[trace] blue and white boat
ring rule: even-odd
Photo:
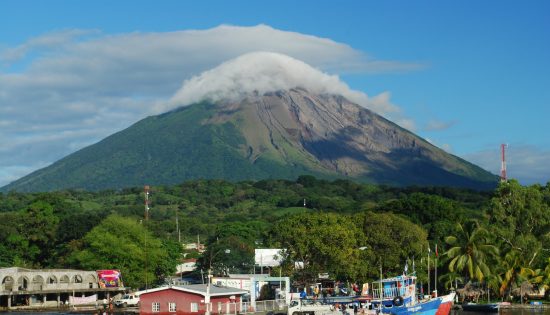
[[[371,308],[386,314],[401,315],[435,315],[442,303],[444,297],[440,297],[421,301],[416,293],[416,276],[412,275],[404,275],[385,279],[372,283],[372,288],[366,287],[363,291],[360,300],[365,301],[371,304]]]
[[[388,314],[395,315],[449,315],[454,293],[450,295],[446,296],[431,298],[426,300],[419,300],[416,291],[416,276],[412,275],[404,275],[391,278],[383,279],[372,284],[367,283],[363,285],[363,289],[360,297],[354,297],[350,296],[344,297],[311,300],[305,299],[293,300],[289,306],[287,315],[349,315],[353,314],[370,315]]]

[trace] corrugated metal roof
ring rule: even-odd
[[[205,296],[207,292],[207,284],[197,284],[193,285],[173,286],[158,287],[160,288],[150,289],[141,294],[146,294],[165,290],[172,289],[185,292],[197,294]],[[235,288],[225,287],[210,285],[210,296],[238,295],[245,294],[249,291]]]

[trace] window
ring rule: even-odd
[[[152,305],[152,312],[160,312],[160,303],[158,302],[153,302]]]
[[[168,304],[169,312],[176,312],[176,303],[174,302],[169,302]]]
[[[192,303],[190,304],[191,308],[191,312],[198,312],[198,303]]]

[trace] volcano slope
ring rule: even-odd
[[[121,131],[65,157],[49,166],[34,172],[2,188],[3,191],[47,191],[65,189],[102,190],[144,185],[170,185],[197,178],[222,179],[233,181],[273,178],[294,179],[301,175],[307,174],[327,179],[346,178],[364,182],[398,185],[434,185],[488,189],[496,186],[496,176],[462,159],[444,151],[377,114],[348,100],[340,95],[311,93],[301,88],[262,93],[251,93],[239,101],[223,100],[212,102],[203,101],[159,115],[148,117]]]

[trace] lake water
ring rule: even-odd
[[[550,308],[532,307],[534,308],[510,308],[502,309],[497,313],[492,313],[470,312],[471,311],[466,312],[461,310],[452,310],[450,315],[550,315]]]

